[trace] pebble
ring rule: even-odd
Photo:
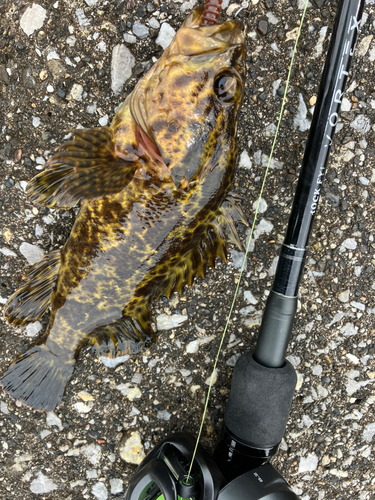
[[[54,426],[58,427],[60,431],[63,430],[63,426],[60,418],[52,411],[51,412],[47,412],[46,417],[46,423],[48,427]]]
[[[216,368],[205,381],[205,384],[208,385],[215,385],[217,381],[218,377],[218,371]]]
[[[68,96],[68,100],[82,101],[83,92],[84,90],[82,85],[78,84],[75,83],[70,91],[69,95]]]
[[[157,330],[169,330],[180,326],[188,320],[188,315],[176,314],[168,315],[163,313],[156,317],[157,326]]]
[[[44,253],[42,249],[36,245],[29,244],[29,243],[24,242],[20,245],[19,249],[20,253],[24,256],[30,265],[32,265],[40,261],[43,257]]]
[[[86,402],[89,401],[94,401],[95,399],[91,394],[86,391],[82,391],[78,393],[78,397],[84,401]]]
[[[91,491],[95,498],[96,498],[99,500],[107,500],[108,496],[108,491],[106,487],[103,482],[98,482],[92,487]]]
[[[237,361],[241,355],[242,354],[238,353],[233,355],[226,361],[226,365],[231,366],[229,367],[233,367],[235,366]]]
[[[127,43],[131,44],[135,44],[136,42],[137,41],[135,36],[131,34],[125,33],[123,36],[124,41]]]
[[[17,257],[17,254],[11,250],[5,247],[1,247],[3,248],[0,248],[0,251],[3,255],[13,257]]]
[[[81,8],[77,8],[75,12],[77,17],[78,22],[80,26],[86,26],[90,25],[90,21],[86,16],[83,9]]]
[[[9,414],[9,411],[7,405],[4,401],[1,401],[0,404],[0,409],[1,413],[5,414]]]
[[[134,35],[141,39],[147,38],[149,35],[149,28],[138,21],[135,21],[133,25],[132,32],[133,30]]]
[[[232,261],[231,263],[233,267],[239,270],[243,267],[241,266],[244,265],[243,269],[247,271],[247,261],[246,259],[244,263],[245,256],[245,252],[240,252],[236,250],[230,250],[230,253]]]
[[[293,122],[293,126],[296,131],[297,127],[302,133],[310,128],[311,121],[306,118],[307,114],[307,108],[305,102],[304,102],[302,94],[299,94],[299,104],[296,116],[295,117]]]
[[[135,59],[133,55],[127,47],[123,44],[119,44],[114,47],[112,52],[111,73],[111,88],[115,95],[119,95],[121,93],[123,86],[127,80],[131,77],[133,69],[135,65]]]
[[[301,457],[300,463],[299,464],[298,473],[310,472],[316,470],[318,465],[318,457],[314,454],[310,454],[306,456],[308,457]]]
[[[370,46],[371,42],[373,38],[373,35],[371,34],[361,39],[360,43],[357,45],[356,49],[356,53],[357,57],[361,57],[361,58],[365,56]]]
[[[43,7],[34,3],[26,9],[20,20],[20,24],[21,28],[25,33],[28,36],[32,35],[35,31],[40,29],[43,25],[46,18],[47,12]]]
[[[105,115],[98,120],[100,125],[103,127],[104,127],[108,124],[109,118],[108,114]]]
[[[253,209],[256,210],[258,206],[258,213],[265,213],[268,207],[267,202],[262,198],[260,198],[259,201],[259,208],[258,205],[258,200],[256,200],[253,204]]]
[[[117,478],[112,478],[114,479],[110,479],[110,486],[111,490],[110,490],[112,495],[116,495],[117,494],[122,493],[123,489],[123,482],[122,480]]]
[[[375,422],[373,423],[367,424],[363,432],[363,437],[366,441],[371,442],[375,434]]]
[[[156,40],[156,44],[160,45],[164,50],[169,46],[176,33],[172,26],[171,26],[167,23],[163,23],[161,26],[158,36]]]
[[[39,127],[39,126],[41,122],[40,118],[38,117],[34,117],[33,115],[32,119],[32,123],[35,128]]]
[[[170,420],[171,416],[171,414],[166,410],[161,410],[157,412],[157,417],[159,420],[168,421]]]
[[[142,444],[140,433],[138,431],[134,431],[129,435],[125,436],[125,438],[120,446],[119,450],[120,458],[126,462],[138,465],[141,463],[145,456],[144,448]]]
[[[267,21],[263,20],[261,20],[258,24],[258,30],[260,34],[265,35],[267,34],[268,29],[268,25]]]
[[[138,388],[140,387],[131,387],[129,383],[124,383],[126,384],[120,384],[115,387],[120,391],[122,395],[126,397],[128,400],[133,401],[140,398],[142,394],[140,389]]]
[[[188,343],[186,347],[185,352],[188,354],[193,354],[198,352],[199,348],[200,345],[204,345],[210,342],[214,339],[215,339],[215,335],[211,336],[201,337],[195,340]]]
[[[125,356],[121,356],[111,359],[113,358],[110,358],[102,356],[100,357],[100,361],[108,368],[113,368],[123,363],[129,359],[131,357],[128,355],[123,355]]]
[[[92,444],[86,445],[82,447],[79,451],[84,454],[92,465],[97,465],[100,461],[102,452],[101,449],[100,445],[93,443]]]
[[[355,250],[357,246],[357,243],[355,239],[353,238],[347,238],[341,243],[341,247],[351,250]]]
[[[366,134],[370,129],[371,128],[371,124],[370,119],[361,114],[356,117],[354,121],[350,123],[350,126],[355,130],[362,134]]]
[[[252,163],[246,150],[245,150],[241,153],[239,161],[239,167],[242,168],[250,169],[252,165]]]
[[[85,413],[83,414],[90,412],[92,409],[93,408],[83,403],[79,402],[78,402],[74,404],[73,407],[76,411],[80,413]]]
[[[46,476],[41,473],[43,472],[38,472],[38,477],[31,482],[30,487],[31,492],[35,494],[45,494],[57,489],[58,487],[53,481]]]
[[[155,29],[159,29],[160,27],[160,23],[153,17],[149,20],[149,24],[151,28]]]
[[[244,290],[244,299],[249,303],[255,305],[259,302],[258,301],[253,295],[250,290],[246,290],[245,292]]]

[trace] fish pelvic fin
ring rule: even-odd
[[[5,392],[23,404],[36,410],[45,411],[53,411],[60,402],[62,398],[67,383],[72,375],[74,367],[74,362],[63,362],[60,358],[49,351],[44,344],[40,345],[35,345],[18,358],[8,369],[1,379],[0,384]]]
[[[117,193],[126,187],[133,178],[135,172],[140,165],[136,155],[116,154],[116,144],[112,129],[108,127],[96,128],[72,130],[73,138],[57,148],[55,153],[46,165],[46,169],[33,178],[28,185],[26,191],[30,201],[52,208],[70,208],[76,205],[79,200],[87,200]]]
[[[4,310],[4,315],[10,324],[18,326],[36,321],[44,315],[50,305],[52,293],[57,280],[60,267],[61,259],[60,250],[55,250],[45,255],[41,261],[32,266],[24,277],[25,281],[24,285],[11,295],[6,304]]]
[[[139,303],[134,309],[130,303],[124,311],[124,316],[120,319],[110,324],[101,326],[93,330],[88,337],[89,341],[92,345],[95,352],[100,357],[116,358],[137,353],[149,347],[156,339],[155,334],[151,326],[149,307],[147,303]]]

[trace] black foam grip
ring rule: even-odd
[[[235,367],[232,382],[232,386],[224,418],[225,424],[233,434],[246,444],[259,448],[270,448],[279,444],[284,434],[297,379],[293,366],[287,361],[282,368],[268,368],[256,362],[253,358],[252,353],[247,353],[239,358]]]

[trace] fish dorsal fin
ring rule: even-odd
[[[73,138],[57,148],[56,152],[46,164],[46,169],[31,180],[27,187],[27,194],[30,200],[48,207],[69,208],[73,206],[80,200],[92,199],[116,193],[124,189],[133,178],[135,172],[140,165],[137,157],[133,154],[128,156],[117,154],[113,131],[108,127],[73,130]]]

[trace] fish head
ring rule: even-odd
[[[150,71],[138,84],[131,97],[130,104],[131,112],[150,148],[169,170],[176,187],[186,189],[191,183],[202,179],[212,170],[221,166],[234,168],[238,117],[244,90],[245,78],[245,35],[242,23],[238,20],[231,20],[212,26],[200,26],[203,8],[201,7],[194,10],[187,18],[162,56]]]

